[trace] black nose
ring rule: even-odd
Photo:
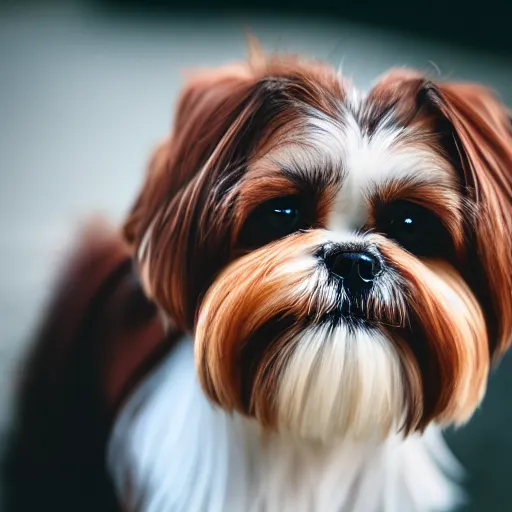
[[[371,287],[375,278],[382,270],[378,257],[366,251],[353,251],[338,249],[340,250],[329,251],[324,255],[325,262],[329,270],[335,275],[343,279],[345,288],[349,291],[355,292],[367,289]]]

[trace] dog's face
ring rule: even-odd
[[[469,418],[484,394],[491,362],[507,350],[512,330],[512,199],[512,140],[507,111],[487,89],[474,85],[431,82],[421,75],[404,69],[389,73],[364,98],[328,67],[289,57],[202,73],[190,82],[179,103],[173,134],[156,150],[143,189],[124,228],[138,261],[145,290],[179,329],[194,332],[197,372],[205,393],[215,404],[256,418],[265,427],[286,430],[301,437],[324,440],[339,436],[362,437],[420,430],[431,422],[460,424]]]

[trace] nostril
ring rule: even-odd
[[[347,253],[339,253],[333,257],[332,264],[332,269],[334,273],[340,277],[344,278],[348,277],[351,273],[353,269],[354,265],[354,258],[347,257]]]
[[[378,273],[378,261],[372,257],[368,256],[364,254],[361,254],[357,262],[357,269],[359,276],[364,282],[368,283],[372,281]]]

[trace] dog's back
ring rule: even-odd
[[[116,511],[118,507],[105,468],[105,445],[116,408],[131,387],[130,381],[137,378],[161,344],[164,336],[154,308],[143,296],[132,268],[132,261],[119,233],[95,222],[82,233],[80,242],[68,259],[65,270],[60,272],[60,280],[43,318],[22,376],[17,403],[17,411],[6,465],[8,509],[16,512],[40,510],[65,511]]]

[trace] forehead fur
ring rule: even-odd
[[[245,179],[265,181],[265,189],[274,188],[274,193],[283,195],[286,187],[273,178],[283,172],[289,179],[297,179],[309,183],[311,191],[328,199],[332,210],[328,224],[335,231],[358,229],[367,223],[370,212],[369,206],[374,196],[386,194],[386,189],[396,195],[414,187],[438,186],[438,194],[455,216],[459,216],[458,181],[454,168],[445,156],[430,115],[414,103],[417,87],[406,87],[397,98],[392,74],[381,80],[368,95],[363,94],[341,77],[337,77],[335,94],[324,85],[315,89],[319,97],[325,96],[325,101],[316,100],[316,104],[329,105],[321,111],[305,98],[303,103],[292,102],[288,105],[295,116],[283,125],[276,118],[270,121],[270,136],[265,137],[255,157],[250,160]],[[263,193],[251,194],[261,199]]]

